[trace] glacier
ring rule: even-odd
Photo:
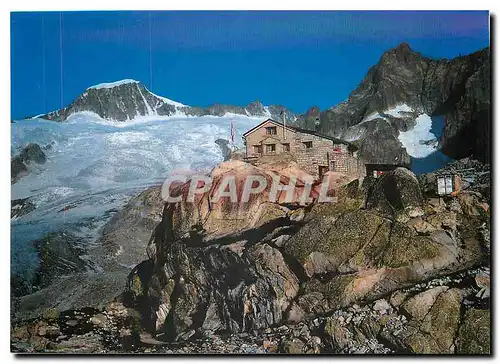
[[[415,126],[410,130],[404,132],[400,130],[398,138],[407,152],[412,158],[412,164],[411,168],[413,172],[419,174],[431,172],[444,166],[453,160],[444,154],[439,148],[439,141],[444,125],[444,116],[430,116],[426,114],[422,114],[417,117]]]
[[[102,119],[95,114],[84,112],[71,115],[65,123],[36,119],[17,121],[11,125],[11,154],[15,155],[30,142],[38,143],[47,155],[47,162],[42,165],[32,164],[28,166],[30,173],[11,186],[11,199],[30,198],[37,208],[28,214],[11,220],[11,230],[12,272],[23,277],[30,277],[38,266],[37,255],[30,242],[50,232],[67,230],[80,237],[90,245],[96,242],[100,230],[111,216],[135,194],[150,186],[162,183],[171,174],[207,173],[223,160],[219,146],[214,143],[217,138],[229,139],[230,123],[234,125],[236,146],[242,147],[242,134],[266,119],[237,115],[194,117],[175,117],[156,119],[149,117],[125,123],[118,123]]]

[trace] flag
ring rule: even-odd
[[[235,144],[234,143],[234,126],[232,120],[230,123],[230,137],[231,143]]]

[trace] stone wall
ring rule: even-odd
[[[299,167],[315,177],[319,177],[319,167],[322,166],[329,169],[329,154],[332,150],[333,142],[330,140],[309,134],[297,132],[294,137],[296,142],[293,145],[292,153],[296,157]],[[312,142],[312,148],[307,148],[305,143]]]
[[[342,144],[334,144],[333,150],[330,154],[330,170],[337,172],[348,174],[355,175],[359,177],[364,177],[366,174],[365,165],[360,159],[357,151],[351,152],[349,151],[347,146]]]
[[[357,152],[350,152],[347,145],[342,143],[336,144],[330,139],[308,133],[304,133],[288,128],[285,131],[283,126],[269,121],[263,124],[257,129],[246,136],[246,145],[247,157],[250,161],[269,156],[285,154],[291,154],[295,159],[299,167],[318,179],[320,172],[320,167],[338,172],[360,176],[364,175],[364,166],[358,158]],[[266,132],[266,127],[276,127],[276,134],[268,135]],[[267,145],[275,145],[274,150],[270,147]],[[260,149],[261,153],[257,150]]]

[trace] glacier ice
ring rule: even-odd
[[[398,138],[406,149],[408,154],[415,158],[424,158],[431,154],[437,150],[437,136],[431,132],[432,126],[432,120],[430,116],[426,114],[422,114],[417,117],[415,127],[405,132],[400,130]]]
[[[30,173],[11,187],[12,200],[29,197],[36,207],[34,211],[11,221],[12,272],[28,277],[37,266],[36,253],[29,242],[53,231],[67,230],[82,237],[91,244],[97,239],[99,231],[112,213],[125,204],[132,195],[149,186],[162,183],[170,173],[201,173],[208,172],[223,160],[219,146],[214,143],[217,138],[229,139],[230,122],[234,124],[236,146],[242,146],[242,134],[265,119],[236,115],[228,115],[224,117],[176,117],[157,119],[145,118],[126,123],[117,123],[101,119],[97,115],[87,112],[72,115],[67,122],[61,123],[39,119],[18,121],[12,125],[11,142],[11,153],[15,156],[28,142],[35,142],[45,149],[47,161],[44,165],[29,164]]]

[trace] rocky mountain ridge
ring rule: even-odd
[[[199,116],[223,116],[228,113],[281,120],[285,117],[286,121],[301,127],[351,141],[359,145],[362,157],[369,163],[381,163],[409,165],[416,156],[411,154],[399,139],[400,133],[414,129],[416,117],[423,114],[444,119],[444,126],[439,126],[436,132],[440,150],[453,159],[472,157],[486,163],[491,160],[490,79],[489,48],[452,59],[432,59],[412,50],[408,44],[404,43],[384,53],[377,64],[370,68],[363,80],[344,102],[322,111],[315,106],[303,114],[295,114],[281,105],[264,106],[259,100],[243,106],[216,104],[206,107],[194,107],[185,105],[154,94],[137,80],[124,80],[90,87],[67,107],[37,117],[64,122],[71,114],[82,112],[92,112],[103,118],[122,122],[140,117]],[[393,112],[403,106],[402,112]]]
[[[359,144],[363,156],[369,161],[380,162],[379,157],[384,161],[408,162],[410,158],[397,139],[399,132],[411,129],[412,123],[416,116],[424,113],[430,116],[441,116],[445,118],[445,124],[440,137],[440,147],[449,156],[455,159],[471,156],[489,164],[491,156],[490,149],[491,124],[490,115],[490,50],[486,48],[471,54],[454,58],[437,60],[426,57],[412,50],[408,44],[403,43],[384,53],[377,64],[370,69],[363,80],[346,101],[320,112],[316,107],[298,118],[298,124],[303,127],[316,130],[329,135],[352,140]],[[412,109],[413,114],[399,115],[388,115],[387,111],[399,105],[406,105]],[[379,148],[380,141],[389,146],[385,151]]]
[[[91,112],[104,119],[122,122],[133,120],[142,117],[196,116],[223,116],[228,113],[253,117],[267,117],[277,120],[283,120],[283,115],[289,123],[297,118],[291,111],[280,105],[265,106],[259,101],[252,102],[246,106],[241,106],[218,104],[214,104],[207,107],[198,107],[188,106],[152,93],[144,84],[136,80],[127,79],[110,83],[105,83],[94,86],[88,88],[69,105],[59,110],[36,116],[43,119],[59,121],[65,121],[70,115],[81,112]]]

